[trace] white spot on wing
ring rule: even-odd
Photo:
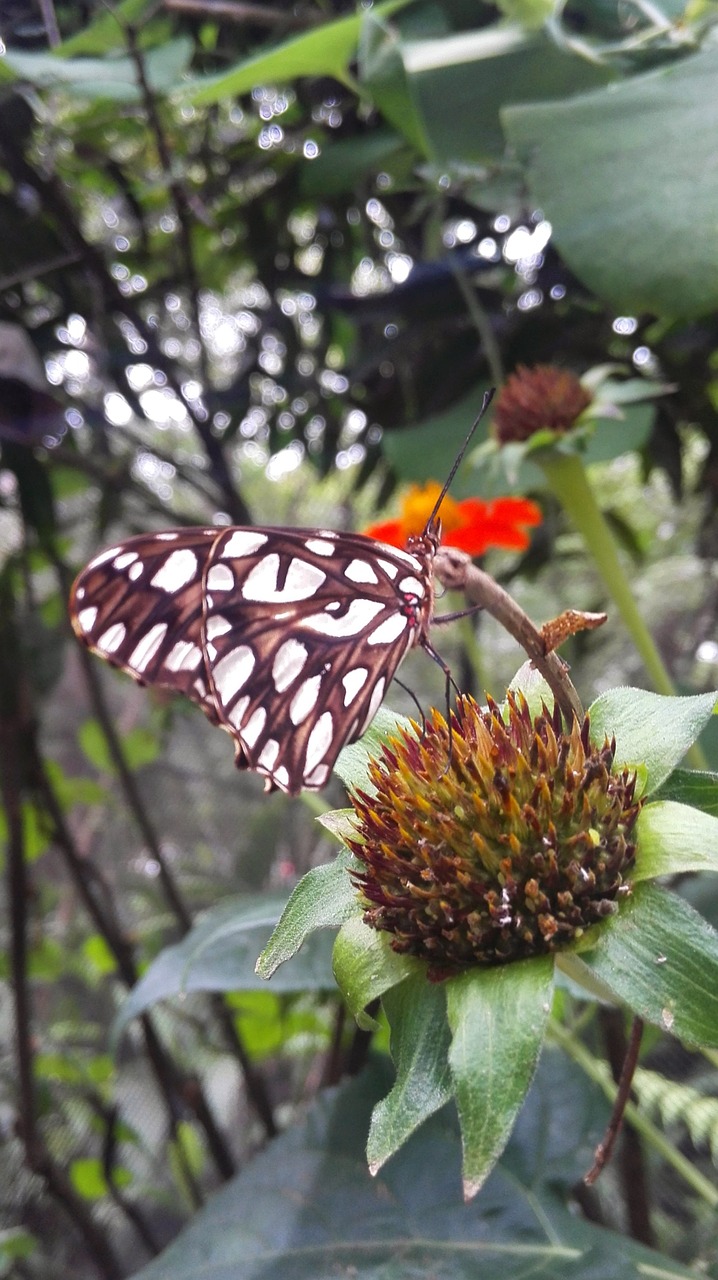
[[[333,736],[333,717],[331,711],[326,711],[318,718],[309,735],[306,752],[304,772],[305,780],[323,759],[332,742]]]
[[[390,578],[395,579],[397,576],[399,571],[398,566],[383,558],[379,558],[378,562],[384,571]]]
[[[260,706],[253,713],[241,731],[242,739],[249,748],[253,747],[260,735],[264,727],[266,720],[266,710]]]
[[[208,640],[212,640],[232,630],[229,620],[219,614],[211,617],[207,620],[206,629],[206,635]]]
[[[376,543],[377,550],[383,549],[393,559],[399,559],[403,562],[407,563],[415,572],[421,572],[421,564],[417,558],[405,550],[394,547],[387,544]]]
[[[272,669],[272,675],[276,692],[282,692],[288,688],[305,666],[308,656],[307,648],[294,638],[290,638],[281,645],[275,656]]]
[[[145,567],[141,561],[136,561],[130,568],[128,572],[128,576],[131,581],[135,581],[140,577],[141,577]]]
[[[207,586],[208,590],[217,591],[225,591],[232,590],[235,585],[234,575],[227,565],[219,564],[213,564],[209,570],[207,577]]]
[[[265,557],[254,566],[242,585],[242,594],[244,599],[260,602],[279,603],[303,600],[312,597],[326,579],[324,571],[309,563],[297,558],[291,559],[283,587],[278,588],[278,580],[280,565],[280,556],[275,553]]]
[[[167,656],[163,665],[169,670],[175,672],[182,670],[193,670],[198,666],[202,658],[201,649],[191,641],[178,641]]]
[[[309,775],[305,775],[304,780],[305,787],[312,789],[319,789],[325,785],[329,775],[329,767],[325,764],[319,764]]]
[[[116,546],[101,553],[91,561],[87,567],[89,569],[94,569],[107,561],[117,556],[123,550],[119,547]]]
[[[402,613],[393,613],[380,624],[367,638],[367,644],[389,644],[398,638],[406,628],[408,624],[408,620]]]
[[[315,554],[322,556],[331,556],[335,553],[336,547],[335,543],[326,539],[320,538],[311,538],[306,541],[306,549]]]
[[[150,630],[138,643],[128,660],[128,665],[142,673],[157,653],[167,632],[167,623],[162,622],[154,625]]]
[[[369,708],[363,724],[360,733],[364,733],[374,718],[380,706],[383,699],[385,688],[385,680],[382,676],[375,686],[372,692]]]
[[[344,616],[335,617],[323,611],[312,615],[302,620],[302,625],[315,632],[329,636],[341,638],[356,635],[374,619],[386,607],[381,602],[371,601],[361,598],[353,599]]]
[[[280,746],[279,741],[269,738],[265,744],[257,760],[257,766],[265,768],[271,772],[279,754]]]
[[[255,665],[255,659],[252,649],[246,645],[240,645],[225,655],[212,670],[212,678],[220,699],[224,706],[228,705],[231,700],[247,681]]]
[[[127,567],[135,561],[136,561],[138,557],[137,552],[131,551],[122,554],[115,559],[113,563],[113,568],[117,570],[121,570]]]
[[[164,562],[151,580],[151,585],[169,593],[175,593],[191,582],[197,573],[198,563],[196,554],[189,547],[173,551]]]
[[[230,536],[221,553],[221,558],[241,557],[253,554],[268,542],[267,535],[250,529],[236,529]]]
[[[353,559],[349,564],[344,571],[344,576],[351,581],[358,583],[377,584],[379,580],[372,566],[366,561],[359,559]]]
[[[298,727],[304,721],[314,708],[318,697],[322,679],[321,675],[316,675],[304,681],[292,698],[289,711],[291,722]]]
[[[231,724],[239,730],[241,727],[242,721],[250,701],[249,695],[245,695],[237,701],[228,718]]]
[[[109,627],[97,641],[97,647],[107,653],[111,653],[117,650],[124,640],[126,632],[126,626],[122,623],[116,623]]]
[[[179,535],[177,531],[168,531],[157,533],[155,536],[157,540],[164,541],[173,541],[177,539]]]
[[[273,780],[277,785],[283,789],[288,789],[289,785],[289,777],[288,772],[285,766],[281,766],[273,773]]]
[[[399,584],[400,589],[405,593],[423,598],[425,591],[424,584],[416,577],[409,576],[402,579]]]
[[[80,611],[77,616],[79,624],[83,631],[87,632],[91,631],[97,618],[98,610],[96,607],[89,607]]]
[[[342,683],[345,689],[344,702],[345,707],[349,706],[365,685],[368,675],[368,669],[363,667],[358,667],[346,673],[342,678]]]

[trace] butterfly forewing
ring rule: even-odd
[[[78,634],[90,647],[140,680],[176,689],[200,704],[208,717],[231,732],[237,746],[237,765],[262,772],[272,785],[290,792],[323,787],[342,746],[362,734],[381,703],[384,692],[409,647],[426,635],[432,609],[431,562],[360,536],[319,530],[233,528],[225,530],[192,530],[135,538],[94,560],[79,578],[73,596],[73,623]]]

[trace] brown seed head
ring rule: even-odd
[[[530,368],[521,365],[507,380],[496,398],[493,423],[496,437],[501,444],[525,441],[538,431],[547,429],[562,434],[569,430],[583,411],[591,403],[591,396],[572,372],[550,365],[538,365]]]
[[[470,964],[496,964],[553,951],[575,940],[585,929],[616,911],[616,898],[630,890],[625,878],[636,854],[631,835],[641,804],[634,798],[636,774],[611,772],[616,743],[590,745],[588,718],[564,734],[557,710],[532,718],[523,695],[509,694],[507,720],[492,700],[484,711],[470,697],[460,699],[452,719],[451,754],[447,721],[434,709],[421,739],[417,726],[391,740],[369,768],[375,795],[359,791],[352,797],[359,833],[350,847],[366,869],[355,876],[368,925],[390,933],[393,949],[430,961],[429,976],[436,981]]]

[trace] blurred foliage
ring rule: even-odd
[[[411,1153],[374,1204],[358,1159],[366,1105],[341,1092],[255,1161],[250,1160],[321,1086],[364,1063],[368,1036],[347,1026],[328,980],[326,953],[304,956],[296,985],[215,995],[223,981],[184,986],[173,963],[209,973],[226,894],[266,894],[266,934],[295,877],[336,848],[312,820],[318,803],[262,795],[257,780],[234,773],[228,742],[195,712],[102,670],[70,641],[65,602],[73,574],[100,545],[136,531],[189,523],[289,523],[361,528],[403,480],[444,476],[483,390],[520,364],[552,360],[581,374],[608,363],[619,386],[641,380],[648,403],[628,403],[589,457],[596,492],[624,547],[640,606],[680,687],[696,693],[717,684],[718,259],[716,255],[718,55],[712,7],[599,0],[478,4],[473,0],[396,0],[359,9],[347,1],[241,5],[234,0],[6,1],[0,16],[0,708],[1,835],[8,851],[2,987],[0,1275],[117,1277],[135,1272],[175,1235],[217,1184],[249,1165],[227,1188],[240,1258],[265,1176],[274,1185],[289,1150],[300,1179],[311,1179],[331,1247],[312,1256],[312,1276],[350,1264],[359,1276],[373,1271],[342,1237],[360,1196],[372,1229],[381,1232],[382,1196],[410,1197],[423,1226],[434,1203],[459,1204],[456,1136],[418,1136],[433,1167],[428,1202]],[[640,1202],[649,1181],[620,1160],[592,1194],[573,1187],[606,1118],[592,1096],[569,1096],[552,1053],[540,1079],[553,1104],[533,1103],[480,1212],[499,1215],[504,1244],[522,1238],[531,1212],[530,1248],[575,1249],[538,1264],[558,1273],[635,1275],[645,1264],[718,1274],[714,1207],[661,1166],[655,1149],[639,1153],[660,1191]],[[544,523],[522,561],[496,555],[490,563],[537,622],[566,607],[601,609],[603,589],[535,470],[512,479],[544,504]],[[462,687],[501,693],[520,661],[514,642],[484,618],[442,645]],[[640,664],[614,618],[603,631],[574,638],[564,651],[585,701],[612,684],[645,682]],[[646,1065],[708,1094],[716,1090],[715,1065],[650,1040]],[[601,1015],[566,994],[561,1011],[599,1054],[609,1039]],[[413,655],[404,670],[424,705],[442,696],[442,677]],[[588,1218],[663,1249],[675,1263],[605,1235],[565,1211],[572,1197]],[[108,1059],[109,1029],[125,995],[145,972],[133,1019]],[[351,1201],[330,1194],[341,1163],[340,1132],[352,1147]],[[468,461],[456,492],[491,492],[492,480]],[[267,1197],[263,1209],[277,1242],[292,1243],[289,1222]],[[564,1163],[526,1168],[544,1138]],[[413,1274],[437,1274],[438,1252],[412,1255]],[[450,1215],[433,1223],[436,1240],[465,1237]],[[716,923],[718,905],[692,883],[691,899]],[[198,1248],[217,1236],[212,1216],[199,1218]],[[251,967],[246,926],[233,972]],[[710,1178],[710,1154],[700,1148],[691,1157]],[[288,1274],[280,1251],[271,1267],[261,1274]],[[189,934],[197,910],[215,911]],[[399,1246],[379,1240],[377,1259]]]

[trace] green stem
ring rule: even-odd
[[[637,649],[655,690],[667,696],[676,696],[676,689],[650,633],[637,607],[610,528],[597,503],[582,461],[576,454],[563,454],[553,449],[536,455],[552,491],[583,537],[609,594],[616,605]],[[705,770],[708,766],[700,748],[695,744],[687,754],[693,767]]]
[[[658,1127],[643,1114],[635,1104],[628,1103],[625,1115],[633,1127],[696,1193],[707,1203],[715,1208],[718,1204],[718,1189],[706,1178],[679,1152]],[[552,1020],[549,1027],[549,1038],[560,1046],[564,1051],[604,1093],[612,1103],[615,1098],[617,1089],[605,1062],[596,1059],[592,1053],[564,1027]]]

